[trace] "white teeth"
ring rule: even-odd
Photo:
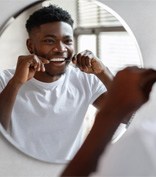
[[[57,62],[64,61],[66,60],[64,58],[53,58],[49,60],[52,61]]]

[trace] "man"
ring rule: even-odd
[[[147,127],[136,129],[129,137],[125,137],[120,140],[118,144],[117,142],[110,151],[108,155],[104,153],[106,147],[108,143],[111,139],[116,129],[122,120],[130,114],[138,109],[149,99],[149,95],[154,82],[156,82],[156,71],[151,69],[141,69],[134,67],[130,67],[132,68],[127,68],[120,72],[116,75],[112,84],[105,99],[105,103],[102,108],[97,115],[95,121],[94,125],[89,135],[79,151],[74,158],[69,164],[62,174],[62,176],[88,176],[92,174],[91,176],[156,176],[156,159],[154,154],[155,150],[155,127],[153,130],[152,122],[149,124],[143,124]]]
[[[85,114],[88,108],[89,104],[93,104],[99,110],[104,103],[104,99],[106,91],[112,81],[112,76],[108,69],[103,65],[101,61],[97,58],[88,50],[82,52],[78,54],[74,54],[73,37],[73,21],[69,13],[58,7],[51,5],[51,6],[43,8],[33,13],[27,21],[26,26],[29,36],[27,43],[27,47],[30,53],[28,56],[19,56],[16,68],[15,70],[6,70],[1,72],[0,81],[0,88],[1,92],[0,97],[0,120],[2,125],[10,134],[22,149],[26,152],[42,160],[58,162],[64,162],[71,159],[81,145],[82,143],[82,126]],[[76,66],[75,68],[69,65],[71,59]]]

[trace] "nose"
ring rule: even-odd
[[[56,42],[58,43],[54,46],[53,51],[56,52],[66,52],[67,50],[66,45],[64,43],[60,41],[61,42]]]

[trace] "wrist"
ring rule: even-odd
[[[103,123],[109,124],[111,123],[116,124],[120,124],[124,120],[126,119],[129,114],[130,116],[130,111],[125,109],[126,110],[123,110],[121,105],[118,104],[113,102],[109,102],[109,99],[108,101],[106,97],[106,101],[105,104],[101,110],[99,110],[98,114],[99,116],[97,117],[101,117],[99,121],[100,122],[102,123],[103,120]],[[106,117],[105,118],[105,119],[102,118]]]
[[[18,82],[18,78],[17,80],[14,76],[9,82],[8,84],[12,86],[14,88],[18,89],[23,85],[19,80]]]
[[[103,65],[102,69],[96,74],[98,78],[99,77],[108,76],[109,78],[113,80],[113,75],[109,69],[109,68]]]
[[[107,89],[109,89],[110,86],[113,80],[113,76],[109,69],[108,68],[104,66],[104,68],[98,73],[96,75],[100,81],[104,84]]]

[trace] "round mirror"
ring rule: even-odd
[[[25,27],[26,21],[31,14],[38,9],[44,6],[49,6],[49,4],[56,4],[69,12],[74,20],[74,44],[76,53],[87,49],[92,51],[112,72],[114,75],[119,70],[127,66],[132,65],[143,66],[143,62],[139,48],[135,38],[132,32],[128,26],[119,15],[114,12],[114,11],[97,0],[64,0],[66,1],[58,0],[46,0],[44,1],[39,1],[25,9],[21,12],[11,17],[7,24],[3,28],[0,35],[0,44],[1,52],[0,50],[1,60],[1,70],[15,67],[19,55],[27,55],[29,53],[26,47],[26,41],[28,37]],[[60,151],[60,158],[56,157],[53,155],[53,146],[56,140],[56,147],[59,144],[55,138],[51,140],[46,128],[46,125],[39,125],[43,128],[41,134],[46,132],[49,138],[43,139],[41,137],[41,143],[33,145],[33,138],[40,138],[35,136],[35,126],[34,128],[34,132],[29,132],[29,127],[27,127],[28,135],[32,137],[32,141],[28,143],[24,142],[25,137],[21,137],[20,133],[16,136],[0,127],[2,133],[13,145],[26,154],[34,158],[51,163],[66,163],[72,158],[79,148],[93,125],[96,110],[90,105],[83,121],[79,123],[80,125],[72,145],[71,149],[66,149],[66,147],[59,147]],[[122,131],[117,130],[117,134],[114,135],[114,139],[118,139],[124,131],[122,127]],[[72,137],[72,131],[73,127],[71,127],[71,131],[68,137]],[[54,132],[54,134],[59,134],[61,130],[58,128],[59,132]],[[62,139],[62,142],[66,142],[66,139]],[[55,125],[59,127],[59,123]],[[79,140],[76,139],[79,135]],[[62,124],[66,125],[65,122]]]

